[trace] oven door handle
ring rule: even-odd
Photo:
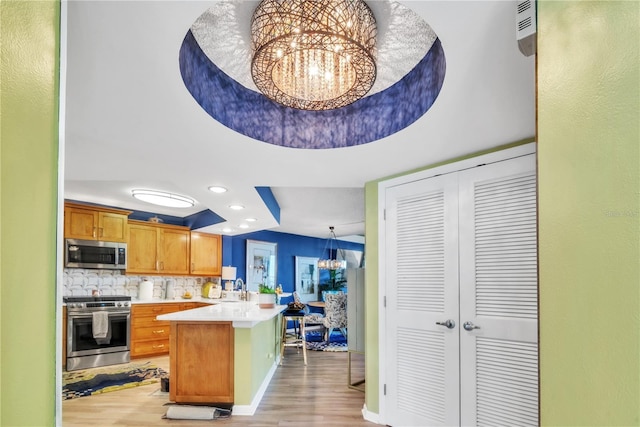
[[[83,313],[69,313],[66,315],[70,318],[88,318],[93,316],[93,312],[85,313],[87,312]],[[104,311],[107,312],[109,316],[116,315],[130,315],[131,311]]]

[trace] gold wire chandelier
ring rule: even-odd
[[[262,0],[254,12],[251,29],[253,45],[253,54],[251,71],[254,82],[260,91],[269,98],[283,105],[304,110],[325,110],[343,107],[363,97],[371,89],[376,77],[375,49],[377,29],[373,13],[363,0]]]
[[[318,260],[317,265],[319,269],[324,269],[333,270],[342,269],[346,268],[346,262],[344,252],[340,249],[338,245],[338,241],[333,226],[328,227],[330,231],[330,235],[325,245],[322,255],[326,252],[328,253],[329,259],[323,258]],[[336,244],[336,257],[333,259],[333,240]],[[337,259],[337,254],[340,253],[342,260]],[[330,248],[328,252],[326,248]]]

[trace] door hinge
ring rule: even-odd
[[[383,387],[383,395],[387,396],[386,395],[386,384],[384,384]]]
[[[386,220],[386,209],[384,209],[383,212],[383,220]]]
[[[386,308],[386,296],[383,296],[383,307]]]

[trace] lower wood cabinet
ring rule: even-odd
[[[233,403],[234,399],[234,329],[231,322],[172,322],[170,364],[170,400],[179,403]]]
[[[154,319],[159,315],[201,307],[209,304],[195,302],[177,302],[173,303],[162,303],[136,304],[132,305],[131,316],[131,348],[130,353],[132,358],[155,356],[169,353],[170,323],[167,321],[161,321]]]

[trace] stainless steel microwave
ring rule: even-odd
[[[65,268],[111,269],[127,269],[127,243],[96,241],[73,239],[65,239]]]

